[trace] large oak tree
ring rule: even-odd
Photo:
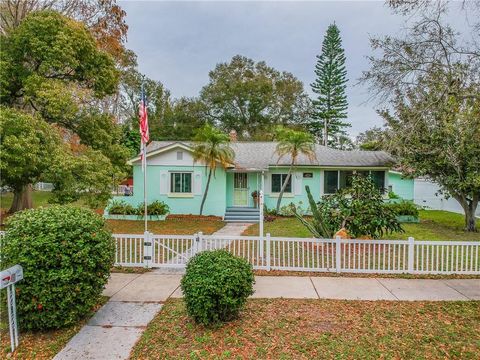
[[[51,152],[53,161],[56,159],[60,161],[54,164],[58,170],[64,165],[82,162],[92,164],[81,168],[85,171],[95,172],[94,164],[101,164],[103,170],[109,173],[109,187],[112,179],[120,168],[114,169],[120,155],[115,149],[116,140],[112,138],[113,119],[107,115],[102,116],[92,111],[91,104],[98,99],[116,92],[118,83],[118,72],[111,56],[99,48],[97,42],[85,25],[53,11],[32,12],[19,25],[1,37],[2,47],[0,62],[2,69],[0,76],[0,101],[4,107],[15,109],[15,113],[8,113],[3,118],[10,119],[20,113],[33,115],[33,118],[54,125],[60,131],[62,141],[70,143],[59,151]],[[30,191],[31,183],[19,185],[2,178],[2,184],[10,186],[14,189],[14,200],[11,210],[16,211],[31,205]],[[105,176],[75,192],[76,197],[89,191],[98,193],[99,188],[105,194],[107,177]],[[92,133],[104,129],[103,134],[109,133],[110,137],[100,146],[100,138],[95,139]],[[54,182],[57,191],[60,187],[65,194],[67,184],[58,176]],[[30,179],[46,178],[43,173]],[[23,172],[22,167],[15,167],[16,171]],[[13,136],[21,138],[21,132]],[[63,152],[63,160],[57,155]]]
[[[290,73],[277,71],[262,61],[257,63],[251,59],[237,55],[232,58],[230,62],[217,64],[214,70],[209,73],[210,81],[201,91],[200,98],[207,108],[207,120],[217,125],[225,131],[235,130],[240,138],[247,139],[261,139],[269,136],[273,138],[275,125],[304,125],[311,112],[311,105],[308,97],[304,91],[303,84]]]

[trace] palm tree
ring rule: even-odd
[[[193,153],[194,161],[200,161],[206,164],[209,169],[208,178],[200,209],[200,215],[202,215],[205,202],[208,192],[212,174],[215,176],[215,171],[218,165],[225,169],[234,161],[234,150],[229,146],[230,137],[208,124],[198,131],[194,139],[197,143],[193,146]]]
[[[297,159],[300,154],[307,156],[312,161],[316,159],[315,150],[314,139],[312,135],[308,133],[287,128],[279,127],[276,131],[276,138],[278,142],[276,149],[278,156],[277,165],[284,156],[290,156],[291,160],[289,170],[286,178],[282,185],[281,190],[278,197],[276,209],[277,213],[279,212],[282,198],[287,185],[291,177],[292,172],[296,164]]]

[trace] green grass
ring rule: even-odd
[[[207,328],[195,324],[187,315],[183,301],[179,299],[170,299],[150,324],[131,353],[131,359],[347,359],[438,359],[442,358],[476,359],[480,350],[480,301],[460,302],[344,301],[336,300],[250,299],[239,318],[222,326]]]
[[[464,217],[460,214],[445,211],[433,210],[420,210],[420,223],[416,224],[401,224],[406,233],[396,233],[385,236],[386,239],[406,239],[411,236],[418,240],[473,240],[480,241],[480,232],[475,233],[471,233],[463,231],[464,223]],[[276,237],[312,237],[311,233],[295,218],[277,218],[276,220],[264,223],[264,231]],[[258,225],[256,224],[248,228],[244,233],[246,235],[258,235]]]
[[[52,193],[47,191],[33,191],[32,195],[33,207],[47,206],[49,205],[48,200],[52,197]],[[13,198],[13,193],[9,192],[0,195],[0,208],[4,210],[8,210],[12,204]]]

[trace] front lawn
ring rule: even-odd
[[[87,322],[100,307],[108,301],[108,297],[102,296],[99,303],[92,313],[87,316],[84,320],[73,326],[61,329],[41,332],[23,332],[20,328],[19,339],[19,346],[15,351],[12,358],[17,359],[52,359]],[[8,352],[10,349],[10,339],[8,329],[8,320],[3,310],[0,322],[0,336],[1,340],[0,353],[0,358],[8,358]],[[1,300],[5,300],[4,295]]]
[[[464,223],[464,218],[462,215],[446,211],[432,210],[420,210],[420,223],[416,224],[401,224],[406,233],[396,233],[383,237],[387,239],[407,239],[411,236],[418,240],[472,240],[480,241],[480,233],[470,233],[463,231]],[[277,218],[276,220],[264,223],[264,231],[276,237],[312,237],[311,233],[295,218]],[[259,235],[258,224],[249,227],[243,234],[253,236]]]
[[[334,358],[361,359],[396,358],[451,358],[476,359],[480,350],[480,302],[405,302],[265,299],[250,299],[245,310],[239,319],[218,328],[209,329],[196,325],[187,317],[183,301],[170,299],[161,311],[149,325],[132,352],[132,359],[291,359]]]
[[[205,234],[210,234],[222,228],[225,224],[224,222],[218,219],[208,218],[202,219],[196,218],[168,218],[164,221],[152,221],[148,222],[148,230],[155,234],[187,235],[191,235],[200,231],[201,231]],[[142,234],[144,231],[144,224],[143,220],[107,220],[107,225],[114,233],[131,234]]]
[[[48,191],[32,191],[32,201],[34,207],[47,206],[51,204],[47,203],[52,196],[52,193]],[[0,208],[4,211],[8,211],[11,206],[13,199],[13,193],[8,192],[0,194]]]

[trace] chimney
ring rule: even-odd
[[[229,133],[230,141],[232,142],[236,142],[237,140],[237,134],[236,130],[232,129]]]

